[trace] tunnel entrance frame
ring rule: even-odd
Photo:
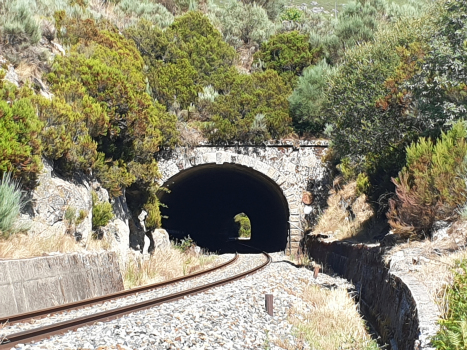
[[[158,163],[161,176],[157,181],[160,186],[164,185],[169,179],[181,172],[197,166],[211,164],[216,165],[231,164],[247,167],[264,175],[277,185],[281,191],[287,203],[289,216],[287,225],[288,231],[286,254],[296,253],[303,238],[304,228],[302,223],[304,222],[303,204],[301,200],[302,194],[306,189],[308,181],[311,177],[318,178],[325,176],[325,168],[321,158],[329,144],[326,140],[304,141],[298,141],[294,140],[260,145],[227,145],[223,146],[209,145],[200,145],[193,147],[178,147],[172,150],[163,151],[159,153]]]

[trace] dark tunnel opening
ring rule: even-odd
[[[255,252],[259,250],[269,252],[285,250],[287,245],[289,212],[287,202],[279,186],[266,176],[250,168],[238,165],[226,164],[221,165],[209,164],[190,168],[175,175],[163,185],[171,192],[159,191],[158,196],[160,200],[166,207],[161,207],[161,214],[168,217],[162,219],[162,225],[169,233],[170,237],[179,239],[189,235],[200,247],[221,253],[234,252]],[[239,213],[245,213],[251,221],[251,238],[246,241],[238,240],[238,228],[236,231],[233,218]]]

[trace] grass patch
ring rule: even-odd
[[[0,259],[21,259],[42,256],[52,253],[69,253],[91,251],[98,251],[110,249],[110,241],[106,238],[99,240],[94,239],[89,236],[85,246],[77,242],[73,236],[68,234],[36,235],[17,234],[9,237],[10,238],[0,240]]]
[[[125,289],[128,289],[147,284],[159,282],[190,274],[200,270],[213,267],[218,256],[212,255],[197,254],[191,250],[187,250],[183,251],[173,245],[168,250],[157,250],[146,259],[135,256],[129,260],[123,273],[123,277]]]
[[[358,312],[356,305],[345,289],[336,289],[330,290],[314,285],[308,285],[301,296],[303,301],[300,305],[296,305],[290,310],[289,321],[294,327],[298,341],[298,346],[304,347],[306,342],[311,349],[329,350],[342,349],[365,350],[374,350],[378,349],[377,344],[369,335],[364,322]],[[297,344],[291,345],[288,341],[281,340],[275,341],[276,345],[288,350],[297,350]]]

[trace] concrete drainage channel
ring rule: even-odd
[[[430,338],[436,334],[437,330],[438,311],[436,305],[431,300],[425,287],[412,276],[393,273],[385,263],[383,259],[384,249],[378,244],[368,245],[345,242],[325,242],[319,239],[309,236],[306,245],[309,254],[314,260],[354,283],[359,294],[360,311],[375,330],[381,338],[382,343],[389,344],[392,350],[409,350],[434,349],[429,345]]]

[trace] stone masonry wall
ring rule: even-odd
[[[385,263],[383,259],[384,248],[377,244],[369,245],[344,242],[324,242],[315,237],[308,237],[306,245],[309,254],[314,260],[349,280],[355,285],[359,295],[360,311],[370,323],[385,344],[389,344],[392,350],[426,350],[433,349],[430,344],[430,338],[435,335],[438,329],[437,321],[439,317],[437,307],[430,298],[424,286],[410,275],[399,271],[395,273]]]
[[[113,252],[101,253],[95,254],[70,254],[14,260],[0,260],[0,317],[4,317],[86,299],[120,291],[124,289],[123,282],[119,267],[117,254]]]
[[[281,189],[288,203],[289,209],[290,234],[291,240],[290,245],[293,250],[298,249],[300,242],[303,237],[304,205],[301,200],[302,193],[307,189],[307,185],[310,179],[320,180],[325,177],[326,170],[321,160],[322,156],[326,150],[328,143],[322,139],[317,141],[298,142],[292,141],[281,141],[281,143],[269,143],[261,145],[240,145],[218,146],[202,145],[195,147],[182,147],[166,152],[162,152],[158,161],[160,171],[162,176],[159,182],[161,186],[179,172],[197,166],[207,164],[235,164],[251,168],[265,175],[274,181]]]

